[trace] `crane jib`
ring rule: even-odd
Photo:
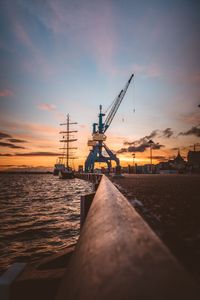
[[[131,81],[134,75],[135,74],[132,74],[128,82],[130,84]]]
[[[104,124],[104,133],[107,130],[111,123],[121,103],[125,95],[131,81],[134,75],[133,73],[125,86],[125,88],[121,90],[119,94],[113,104],[110,110],[110,111],[107,116]]]

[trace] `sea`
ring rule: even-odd
[[[51,174],[25,174],[15,173],[17,174],[2,173],[0,176],[0,275],[14,262],[33,262],[42,258],[48,255],[56,253],[60,250],[76,242],[78,238],[80,230],[80,199],[81,195],[88,194],[94,191],[92,183],[78,179],[63,180]]]

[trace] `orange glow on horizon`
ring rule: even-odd
[[[59,153],[60,151],[57,145],[57,141],[49,140],[43,140],[39,139],[36,144],[35,140],[27,144],[29,148],[24,149],[20,150],[10,149],[4,152],[14,156],[0,156],[0,169],[3,170],[10,168],[34,168],[41,167],[51,169],[53,169],[55,164],[58,157],[56,155],[52,156],[47,156],[33,155],[23,156],[23,153],[40,152],[46,152]],[[145,152],[136,152],[134,160],[133,162],[132,152],[126,152],[121,154],[117,154],[118,159],[119,158],[121,166],[125,167],[126,166],[135,164],[140,165],[150,164],[150,154],[148,148]],[[90,149],[87,145],[86,138],[84,137],[88,136],[88,132],[84,132],[85,128],[82,133],[78,138],[78,142],[76,146],[78,146],[78,150],[73,155],[78,159],[71,160],[70,165],[77,170],[79,165],[84,165],[85,161]],[[168,159],[167,160],[177,155],[177,151],[171,151],[172,145],[168,145],[169,148],[166,148],[153,151],[152,162],[153,164],[157,164],[161,161]],[[117,137],[110,134],[108,144],[109,148],[113,149],[114,153],[116,153],[118,149],[122,148],[123,146],[124,137]],[[180,151],[182,156],[186,158],[188,149]],[[105,165],[96,163],[95,167],[99,168]],[[115,163],[113,161],[111,166],[115,167]],[[19,153],[22,154],[18,156],[14,153]],[[18,137],[22,139],[26,137],[20,136]],[[26,143],[22,145],[26,147]]]
[[[13,156],[3,157],[2,155],[1,160],[0,169],[13,168],[11,167],[17,168],[24,167],[31,168],[35,168],[40,166],[46,168],[53,168],[55,163],[56,163],[57,157],[55,156]],[[124,167],[128,165],[133,165],[133,158],[129,155],[124,155],[120,154],[122,155],[117,155],[120,160],[120,164]],[[84,166],[85,158],[86,160],[86,155],[83,156],[83,152],[81,158],[80,156],[76,159],[72,159],[70,160],[70,164],[73,168],[78,169],[79,164]],[[134,163],[140,165],[149,164],[150,162],[150,158],[140,154],[140,156],[134,159]],[[154,165],[160,162],[156,159],[152,159]],[[98,168],[105,165],[99,163],[99,166],[97,162],[95,166]],[[114,167],[116,163],[112,162],[112,166]]]

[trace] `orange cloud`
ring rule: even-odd
[[[11,90],[7,89],[2,89],[4,90],[0,90],[0,97],[8,97],[13,96],[13,92]]]
[[[37,106],[40,110],[43,110],[52,111],[56,109],[56,106],[54,104],[42,103]]]
[[[18,121],[14,121],[6,119],[2,119],[1,122],[1,126],[5,127],[11,131],[23,130],[23,132],[25,127],[27,132],[32,132],[38,135],[43,134],[47,135],[47,133],[52,134],[58,134],[58,130],[56,127],[43,125],[44,124],[32,123],[25,123]]]

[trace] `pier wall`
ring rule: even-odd
[[[76,173],[75,176],[77,178],[89,181],[95,184],[94,185],[95,190],[97,190],[99,184],[101,180],[103,175],[102,174],[90,173]]]
[[[83,226],[76,248],[69,264],[69,268],[63,279],[58,291],[57,300],[71,299],[84,300],[108,300],[113,299],[118,300],[135,299],[139,300],[148,299],[161,300],[174,299],[199,299],[199,290],[183,267],[179,263],[146,223],[138,214],[127,200],[110,181],[106,176],[102,176],[100,183],[93,200],[87,217]],[[89,174],[82,174],[82,179],[87,179],[83,177]]]

